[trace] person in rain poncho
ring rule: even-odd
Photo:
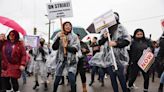
[[[98,72],[98,76],[99,74],[98,79],[102,84],[100,85],[103,86],[104,86],[104,77],[105,73],[104,75],[105,71],[105,68],[96,63],[95,65],[91,65],[91,81],[89,85],[89,86],[93,86],[92,85],[94,82],[95,77],[94,79],[96,72]],[[92,46],[92,50],[93,56],[98,52],[100,52],[100,47],[98,43],[97,42],[97,37],[93,37],[93,39],[90,45],[91,48]]]
[[[57,90],[61,77],[63,73],[64,67],[68,72],[68,79],[71,86],[71,92],[76,92],[76,84],[75,79],[76,81],[75,77],[77,68],[77,58],[76,54],[80,48],[80,42],[77,36],[77,35],[72,32],[72,24],[69,22],[64,22],[62,26],[63,31],[56,34],[55,39],[54,37],[54,42],[52,46],[53,51],[54,50],[57,50],[56,62],[55,60],[56,64],[57,62],[56,69],[56,77],[54,83],[54,87],[53,92],[57,92]]]
[[[122,88],[122,92],[126,92],[127,89],[125,76],[124,73],[124,66],[128,64],[128,58],[129,60],[128,53],[125,47],[129,45],[130,41],[130,36],[124,27],[120,24],[119,20],[119,16],[118,13],[114,12],[114,13],[117,23],[111,27],[109,27],[107,31],[108,31],[110,35],[111,40],[109,43],[109,39],[107,35],[107,32],[103,32],[105,33],[103,34],[101,39],[99,40],[99,44],[102,45],[103,45],[103,55],[104,59],[103,60],[106,68],[107,74],[111,75],[110,76],[111,81],[114,92],[118,92],[118,88],[117,77],[119,80]],[[112,55],[111,50],[111,48],[109,47],[113,47],[113,51],[115,58],[117,64],[118,70],[115,70],[113,62],[113,59],[111,53]]]
[[[45,41],[42,37],[40,40],[40,44],[39,42],[40,46],[39,47],[33,48],[34,62],[34,68],[32,69],[34,69],[33,73],[34,71],[35,81],[35,86],[34,84],[33,89],[35,89],[39,86],[38,77],[40,73],[41,78],[44,82],[44,85],[45,89],[43,90],[47,90],[48,89],[47,84],[47,73],[46,58],[47,54],[48,56],[48,51],[47,47],[44,46]]]

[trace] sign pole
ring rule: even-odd
[[[64,32],[63,28],[62,19],[61,17],[60,19],[61,29],[61,33],[65,35]],[[64,49],[64,54],[65,56],[67,52],[65,46]],[[64,36],[63,40],[62,40],[64,43],[66,39],[67,40],[66,36]]]
[[[110,46],[112,57],[115,70],[118,70],[118,68],[115,57],[113,49],[114,48]],[[110,43],[111,40],[109,32],[107,33],[108,35],[108,39]],[[108,29],[109,28],[105,28],[106,31],[108,31]]]
[[[114,47],[110,46],[111,52],[112,57],[115,70],[115,71],[118,70],[118,65],[117,67],[116,59],[114,53],[113,48]],[[109,43],[111,40],[110,35],[107,27],[104,29],[107,31],[108,39]],[[107,24],[105,23],[107,22],[103,21],[104,24]]]
[[[50,36],[51,24],[51,20],[49,20],[49,27],[48,40],[48,44],[50,44]]]
[[[51,20],[49,18],[49,26],[48,39],[48,44],[50,44],[50,36],[51,32],[50,34],[51,30]],[[50,4],[52,1],[53,0],[50,0]]]
[[[62,18],[60,18],[61,30],[62,32],[63,30],[62,24],[63,26],[62,22]]]

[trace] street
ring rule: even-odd
[[[53,80],[52,82],[51,77],[49,77],[50,83],[48,85],[48,90],[46,91],[44,91],[44,86],[41,82],[39,88],[35,90],[32,89],[32,88],[34,85],[34,77],[28,77],[26,85],[25,83],[24,85],[21,77],[19,81],[20,87],[20,91],[23,92],[52,92],[53,88]],[[90,86],[88,85],[90,81],[90,73],[88,73],[87,76],[87,86],[88,92],[113,92],[113,90],[110,82],[109,75],[107,79],[106,77],[104,81],[105,82],[105,86],[103,87],[101,87],[101,83],[99,83],[97,79],[98,77],[99,76],[95,76],[95,81],[92,86]],[[143,92],[143,79],[142,75],[140,76],[139,76],[135,82],[135,85],[136,87],[133,92]],[[157,91],[159,84],[159,78],[155,77],[155,82],[152,83],[152,78],[150,78],[149,92],[157,92]],[[67,80],[65,78],[65,83],[64,85],[60,85],[58,88],[58,92],[69,92],[70,88],[67,84]],[[82,92],[82,86],[80,77],[78,74],[77,83],[77,92]],[[120,92],[122,92],[120,85],[119,84],[119,88]]]

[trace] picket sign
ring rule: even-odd
[[[108,28],[116,24],[117,23],[115,17],[115,16],[112,10],[109,10],[109,11],[94,19],[94,21],[93,21],[96,33],[98,33],[103,30],[103,29]]]
[[[50,19],[49,20],[57,19],[60,18],[73,17],[73,11],[72,7],[71,0],[65,0],[67,1],[62,1],[58,2],[50,3],[47,4],[47,8],[48,16],[46,16]]]
[[[147,48],[147,49],[143,51],[143,53],[138,62],[139,67],[145,72],[147,72],[153,63],[154,61],[154,54],[152,53],[150,48]]]
[[[25,46],[34,48],[37,47],[38,47],[39,43],[38,45],[39,41],[39,36],[31,35],[26,35],[25,34],[24,39]]]

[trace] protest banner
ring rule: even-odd
[[[154,62],[153,58],[154,60],[154,55],[150,50],[150,48],[149,48],[145,50],[144,49],[143,53],[138,62],[138,66],[145,72],[147,72],[153,63]]]
[[[24,36],[24,40],[25,46],[34,48],[37,47],[38,47],[39,40],[39,36],[35,36],[28,35]]]
[[[114,14],[112,10],[111,10],[107,12],[95,19],[94,19],[93,23],[94,23],[96,33],[98,33],[102,30],[106,28],[111,27],[111,26],[116,24],[116,20]]]
[[[60,1],[62,2],[48,3],[47,6],[48,16],[49,20],[60,18],[71,17],[73,16],[72,6],[71,1]]]

